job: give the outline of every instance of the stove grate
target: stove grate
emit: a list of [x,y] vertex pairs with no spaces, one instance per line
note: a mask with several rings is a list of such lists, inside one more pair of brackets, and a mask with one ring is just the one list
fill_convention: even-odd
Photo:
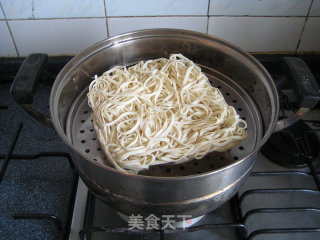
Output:
[[[284,195],[291,194],[302,194],[306,197],[313,196],[320,200],[320,191],[314,181],[315,189],[307,188],[289,188],[267,189],[259,188],[247,190],[234,196],[229,202],[232,208],[234,222],[230,223],[206,224],[199,225],[188,228],[167,229],[161,230],[137,230],[139,229],[130,230],[124,227],[101,227],[93,226],[93,220],[94,208],[96,199],[94,195],[89,192],[86,209],[86,215],[83,229],[79,233],[80,239],[85,240],[90,240],[93,233],[102,233],[106,234],[125,233],[128,238],[135,235],[143,236],[151,234],[158,234],[159,240],[167,239],[166,237],[173,234],[180,234],[205,230],[215,231],[222,230],[235,231],[237,239],[241,240],[264,239],[277,239],[281,236],[290,237],[284,239],[295,239],[294,236],[307,236],[316,239],[320,239],[320,225],[305,227],[291,227],[263,228],[253,229],[249,220],[254,216],[263,214],[265,216],[273,218],[284,217],[297,214],[300,216],[308,216],[312,215],[315,221],[319,223],[320,217],[320,209],[316,207],[279,207],[257,208],[249,210],[244,212],[243,204],[247,198],[256,195],[266,195],[266,199],[270,194],[280,194]],[[250,177],[263,177],[267,176],[274,177],[278,176],[287,177],[296,177],[303,176],[312,179],[318,179],[318,174],[310,169],[310,173],[298,171],[261,172],[252,172]]]

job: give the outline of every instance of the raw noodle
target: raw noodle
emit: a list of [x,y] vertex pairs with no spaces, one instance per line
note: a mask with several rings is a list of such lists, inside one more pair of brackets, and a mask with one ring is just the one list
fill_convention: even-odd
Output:
[[247,137],[246,129],[247,125],[245,121],[240,118],[235,109],[227,104],[219,89],[212,87],[208,79],[198,66],[181,54],[172,54],[169,59],[161,58],[153,60],[142,61],[132,67],[117,66],[104,73],[101,77],[96,76],[89,87],[88,99],[89,105],[93,110],[92,116],[97,136],[106,155],[116,168],[122,171],[136,173],[153,165],[168,163],[182,163],[192,159],[202,159],[208,152],[215,151],[223,152],[231,148]]

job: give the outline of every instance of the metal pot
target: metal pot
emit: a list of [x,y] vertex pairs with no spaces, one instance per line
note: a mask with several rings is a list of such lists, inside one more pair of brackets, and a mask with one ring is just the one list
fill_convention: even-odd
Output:
[[[132,32],[101,41],[74,57],[61,71],[57,77],[51,91],[50,102],[51,119],[32,109],[33,95],[39,78],[47,60],[45,55],[37,54],[31,55],[26,59],[18,73],[11,89],[11,93],[17,102],[31,115],[43,123],[54,126],[63,141],[70,147],[74,164],[79,174],[90,190],[98,197],[125,215],[138,214],[183,214],[197,217],[213,210],[231,198],[238,190],[252,169],[257,154],[260,148],[274,131],[285,127],[299,118],[318,101],[319,96],[315,79],[300,59],[287,58],[286,63],[289,68],[299,66],[300,72],[293,70],[293,78],[297,83],[298,89],[303,88],[304,92],[298,91],[307,101],[302,101],[302,108],[291,118],[277,122],[279,107],[277,91],[272,79],[266,70],[254,57],[231,44],[206,34],[182,30],[164,29],[155,29]],[[86,96],[88,86],[94,75],[99,74],[116,65],[131,65],[143,60],[167,57],[172,53],[181,53],[199,65],[215,87],[219,87],[229,104],[235,106],[240,114],[248,122],[248,138],[238,146],[224,153],[212,153],[203,159],[184,164],[153,167],[139,175],[124,173],[113,168],[105,158],[100,148],[94,132]],[[301,82],[301,73],[304,77]]]

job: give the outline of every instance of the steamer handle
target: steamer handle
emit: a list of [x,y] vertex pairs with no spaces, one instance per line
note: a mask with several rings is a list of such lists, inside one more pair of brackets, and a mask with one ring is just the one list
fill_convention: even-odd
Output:
[[28,114],[41,123],[50,127],[54,127],[53,126],[51,119],[47,116],[39,112],[33,108],[32,103],[33,105],[34,96],[36,92],[42,75],[47,68],[48,62],[48,58],[47,54],[36,53],[36,54],[29,54],[22,64],[17,74],[16,75],[11,87],[10,92],[11,95],[14,99]]
[[298,101],[300,102],[300,107],[297,112],[287,118],[278,121],[274,130],[274,132],[280,131],[288,127],[299,120],[312,108],[317,104],[320,98],[320,92],[319,87],[315,78],[306,64],[302,59],[293,57],[283,57],[283,63],[289,78],[292,80],[294,90],[298,97]]

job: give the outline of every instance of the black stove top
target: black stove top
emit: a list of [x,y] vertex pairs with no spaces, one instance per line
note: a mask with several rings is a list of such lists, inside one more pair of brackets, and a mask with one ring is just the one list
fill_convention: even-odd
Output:
[[[0,127],[1,131],[0,146],[0,166],[1,170],[0,177],[0,206],[0,239],[58,239],[67,237],[71,220],[74,197],[78,177],[72,167],[72,162],[66,146],[61,140],[54,129],[46,127],[29,117],[14,101],[9,93],[11,83],[21,63],[21,59],[1,59],[0,64],[1,73],[0,104]],[[45,113],[49,114],[48,99],[52,82],[43,81],[35,98],[36,108]],[[3,167],[9,159],[6,171]],[[59,69],[64,65],[65,59],[63,64],[59,63]]]
[[[125,239],[196,239],[200,238],[225,239],[282,239],[320,239],[320,205],[312,204],[320,200],[318,137],[313,134],[309,146],[313,146],[309,152],[304,149],[303,154],[298,150],[287,147],[279,148],[279,144],[283,139],[276,139],[276,144],[270,144],[285,153],[275,159],[276,164],[268,160],[273,157],[261,154],[259,160],[246,184],[234,198],[222,207],[209,214],[199,224],[187,229],[180,229],[150,232],[129,231],[127,223],[120,219],[113,209],[103,204],[89,192],[86,205],[86,217],[80,230],[74,234],[70,234],[71,222],[78,182],[78,177],[73,168],[72,161],[66,146],[60,139],[55,130],[42,125],[31,118],[14,102],[9,93],[11,83],[23,60],[19,58],[10,59],[2,58],[0,62],[0,121],[1,125],[0,152],[0,183],[0,239],[68,239],[73,236],[85,239],[118,239],[117,234]],[[34,101],[36,110],[48,114],[48,97],[55,77],[70,57],[54,57],[49,59],[48,71],[44,74]],[[256,57],[267,69],[274,79],[279,90],[286,89],[287,85],[283,77],[281,63],[283,55],[257,55]],[[319,82],[320,78],[320,55],[304,55],[299,57],[303,58]],[[275,218],[282,220],[294,217],[301,218],[301,225],[285,223],[282,228],[275,224],[261,225]],[[297,129],[308,128],[313,123],[312,129],[316,134],[319,130],[319,119],[313,122],[300,122]],[[298,165],[286,166],[280,166],[282,158],[287,158],[290,154],[296,157],[289,165],[298,161]],[[282,206],[283,195],[294,194],[295,201]],[[294,188],[290,185],[291,179],[297,179],[302,184]],[[256,205],[247,203],[249,198],[257,198]],[[273,196],[271,201],[267,202],[265,195]],[[98,216],[98,212],[108,213],[108,215]],[[281,137],[286,138],[286,133],[280,133]],[[295,205],[299,196],[301,201]],[[288,107],[295,108],[294,103]],[[306,218],[310,219],[311,223],[307,222]],[[265,184],[260,186],[259,181]],[[299,203],[305,202],[306,206]]]

